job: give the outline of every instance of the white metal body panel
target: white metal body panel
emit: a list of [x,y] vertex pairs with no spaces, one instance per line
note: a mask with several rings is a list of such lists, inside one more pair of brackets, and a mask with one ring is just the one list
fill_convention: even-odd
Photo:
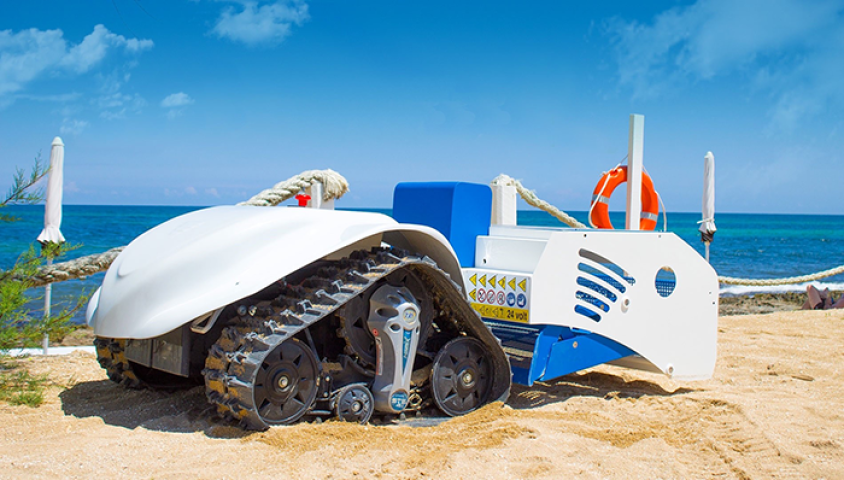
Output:
[[[630,348],[652,363],[662,372],[675,378],[692,380],[709,378],[713,372],[717,353],[718,283],[716,272],[687,244],[672,233],[600,230],[589,232],[558,232],[552,235],[537,269],[534,273],[531,295],[531,323],[560,324],[597,333]],[[577,297],[576,292],[595,293],[576,283],[579,276],[608,288],[611,284],[578,269],[580,264],[596,264],[580,255],[582,250],[594,252],[621,267],[636,282],[632,285],[615,275],[609,274],[626,289],[614,302],[608,302],[609,311],[600,311],[600,322],[574,312],[577,304],[595,310],[594,306]],[[671,267],[676,277],[676,285],[670,296],[664,297],[657,292],[655,284],[656,276],[663,267]]]
[[[679,379],[709,379],[714,369],[717,347],[718,284],[716,272],[689,246],[673,233],[609,230],[530,229],[497,227],[491,230],[491,236],[478,240],[491,255],[485,264],[476,264],[476,269],[464,269],[464,281],[468,290],[485,289],[483,297],[469,295],[474,308],[486,317],[514,321],[530,320],[526,323],[558,325],[594,332],[630,348],[652,364],[654,369]],[[495,288],[495,302],[489,300],[490,287],[480,285],[480,279],[484,276],[501,276],[526,278],[526,288]],[[674,290],[665,298],[656,290],[656,275],[663,267],[671,267],[676,278]],[[623,269],[623,276],[618,275],[605,265],[582,256],[581,251],[591,251]],[[518,242],[523,242],[527,250],[534,251],[541,237],[547,238],[539,260],[535,262],[532,254],[517,255]],[[584,300],[579,291],[604,301],[609,310],[605,311]],[[577,312],[575,306],[588,308],[600,314],[599,322]],[[578,277],[597,285],[597,289],[586,288],[578,283]],[[518,304],[510,304],[510,291],[517,295]],[[498,289],[504,291],[505,303],[499,301]],[[594,271],[585,273],[579,267],[582,263]],[[528,296],[523,306],[519,294]],[[496,254],[509,256],[505,259],[494,258]],[[600,292],[610,292],[614,301]],[[632,286],[624,277],[635,279]],[[518,239],[520,229],[524,238]],[[636,368],[647,366],[640,362]],[[502,269],[502,264],[513,268]],[[623,285],[623,294],[617,287]]]
[[538,239],[532,239],[501,237],[479,236],[476,242],[475,265],[483,268],[508,270],[526,272],[531,272],[536,269],[544,251],[547,241]]
[[578,229],[543,227],[519,226],[512,226],[494,225],[490,227],[489,234],[490,237],[503,238],[507,237],[512,238],[527,238],[544,240],[548,240],[553,233],[563,231],[568,232],[575,231],[579,231]]
[[140,339],[156,337],[228,304],[258,292],[270,284],[312,262],[328,256],[341,256],[356,250],[386,243],[429,256],[462,287],[462,282],[458,260],[446,239],[436,230],[423,226],[399,224],[389,217],[374,213],[279,207],[225,206],[196,211],[170,220],[144,233],[127,246],[110,267],[100,288],[88,308],[88,321],[97,336]]

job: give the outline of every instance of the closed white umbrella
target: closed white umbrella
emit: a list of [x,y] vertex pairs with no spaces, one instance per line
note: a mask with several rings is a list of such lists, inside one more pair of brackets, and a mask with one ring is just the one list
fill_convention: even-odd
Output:
[[50,162],[50,171],[48,185],[46,193],[45,214],[44,228],[36,240],[42,243],[63,243],[65,240],[60,230],[62,215],[63,173],[64,145],[60,137],[55,137],[52,143]]
[[705,245],[705,256],[707,261],[709,261],[709,250],[710,244],[714,239],[714,235],[717,229],[714,221],[715,209],[715,198],[714,157],[711,151],[705,155],[704,164],[704,175],[702,205],[702,219],[700,222],[699,230],[701,233],[701,238]]
[[[50,171],[46,195],[44,229],[36,239],[44,245],[49,243],[60,244],[66,241],[60,230],[62,217],[63,171],[64,145],[60,137],[55,137],[52,143],[50,162]],[[49,317],[51,313],[51,284],[47,284],[45,288],[45,317]],[[45,356],[48,352],[49,336],[45,334],[42,341],[42,345]],[[47,265],[52,264],[52,257],[47,257]]]

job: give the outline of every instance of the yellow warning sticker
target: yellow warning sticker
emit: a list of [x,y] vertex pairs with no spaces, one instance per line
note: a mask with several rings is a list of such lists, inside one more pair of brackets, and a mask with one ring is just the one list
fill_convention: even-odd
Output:
[[489,278],[489,283],[491,287],[495,287],[497,279],[496,275]]
[[499,287],[503,289],[505,288],[506,281],[506,277],[502,276],[498,283]]
[[472,285],[477,286],[477,274],[473,274],[469,279],[472,284]]
[[519,309],[501,306],[488,305],[472,302],[471,305],[482,317],[513,322],[525,323],[529,323],[529,315],[528,310]]
[[486,275],[482,275],[479,280],[484,287],[488,284],[486,282],[487,278]]
[[526,292],[526,287],[527,279],[522,279],[518,284],[521,289],[521,290]]
[[476,300],[477,290],[475,289],[473,289],[469,294],[472,299],[472,300]]
[[511,279],[508,284],[512,290],[515,290],[516,288],[516,279],[515,277]]

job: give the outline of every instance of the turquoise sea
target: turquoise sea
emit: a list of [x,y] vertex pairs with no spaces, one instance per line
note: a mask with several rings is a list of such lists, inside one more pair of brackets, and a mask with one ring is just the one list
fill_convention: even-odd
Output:
[[[725,213],[716,215],[717,233],[711,247],[711,262],[719,275],[749,278],[765,278],[801,275],[828,269],[844,263],[844,215],[786,215]],[[145,231],[169,219],[202,207],[120,206],[95,206],[69,205],[64,207],[61,230],[69,243],[80,246],[67,257],[72,258],[100,252],[126,244]],[[9,268],[21,252],[34,243],[43,226],[43,206],[12,206],[4,209],[4,213],[18,216],[20,221],[0,225],[0,268]],[[668,213],[668,230],[674,232],[702,254],[704,249],[697,230],[700,213]],[[93,291],[101,282],[103,273],[84,279],[55,284],[53,291],[54,304],[68,303],[83,291]],[[563,227],[561,223],[546,213],[538,211],[519,211],[518,222],[523,225]],[[740,294],[756,292],[801,291],[806,287],[793,285],[783,287],[753,288],[724,286],[721,290],[722,295]],[[839,290],[844,289],[844,274],[823,280],[815,285]],[[611,214],[614,225],[624,225],[624,212]],[[587,212],[568,212],[585,223]],[[33,301],[31,309],[43,308],[43,302]],[[75,320],[84,322],[84,312],[79,312]],[[40,295],[44,289],[35,289],[34,295]],[[385,209],[376,211],[389,214]],[[663,229],[661,219],[658,229]]]

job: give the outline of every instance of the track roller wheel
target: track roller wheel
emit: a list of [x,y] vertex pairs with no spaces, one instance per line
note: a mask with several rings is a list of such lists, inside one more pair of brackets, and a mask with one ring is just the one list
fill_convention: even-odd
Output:
[[254,379],[254,404],[257,412],[263,422],[269,426],[293,423],[302,417],[314,404],[319,388],[318,379],[320,371],[318,362],[310,347],[297,339],[290,339],[278,345],[263,359]]
[[361,424],[366,424],[370,419],[374,410],[374,399],[372,394],[368,388],[363,384],[351,384],[342,388],[335,394],[334,401],[334,410],[338,418],[343,421],[350,422],[357,422]]
[[459,337],[448,342],[436,356],[431,373],[431,387],[436,405],[447,415],[456,416],[468,413],[486,403],[491,389],[492,379],[491,373],[492,363],[489,353],[484,345],[475,338],[467,337]]

